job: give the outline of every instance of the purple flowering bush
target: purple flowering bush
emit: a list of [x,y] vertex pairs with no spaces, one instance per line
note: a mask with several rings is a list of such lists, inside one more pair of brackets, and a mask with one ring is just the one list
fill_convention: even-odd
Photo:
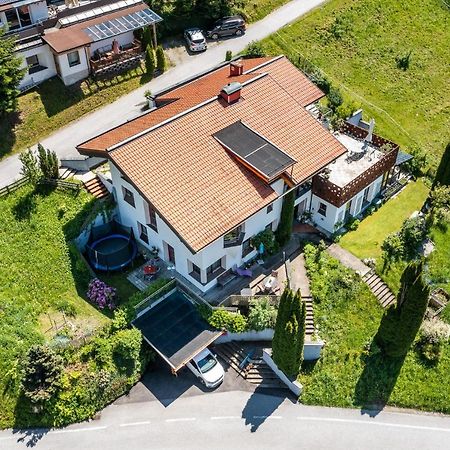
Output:
[[108,285],[102,281],[97,278],[91,280],[88,287],[87,296],[91,302],[98,306],[100,309],[104,309],[106,307],[113,311],[115,307],[114,301],[116,296],[116,289]]

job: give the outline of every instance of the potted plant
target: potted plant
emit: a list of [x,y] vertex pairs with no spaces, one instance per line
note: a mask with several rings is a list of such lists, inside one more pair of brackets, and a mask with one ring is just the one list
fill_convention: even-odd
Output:
[[153,247],[150,250],[150,254],[152,259],[157,260],[159,259],[159,255],[158,257],[159,252],[159,248],[155,246],[151,246]]

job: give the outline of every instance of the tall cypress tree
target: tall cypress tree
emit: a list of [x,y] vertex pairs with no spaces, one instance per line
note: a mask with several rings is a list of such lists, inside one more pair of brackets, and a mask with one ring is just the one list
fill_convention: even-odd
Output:
[[377,343],[383,350],[386,355],[392,357],[403,357],[408,352],[423,321],[428,303],[430,288],[425,281],[423,275],[423,261],[411,262],[404,271],[401,278],[401,287],[397,299],[397,304],[392,306],[388,309],[383,317],[375,339]]
[[288,243],[290,236],[291,238],[294,216],[295,189],[286,194],[283,200],[282,209],[280,217],[280,221],[277,229],[275,233],[276,240],[281,247]]
[[302,301],[300,290],[294,295],[293,291],[286,288],[281,297],[280,302],[272,345],[272,350],[273,360],[282,371],[288,376],[294,377],[298,375],[302,359],[305,330],[306,306]]
[[155,56],[153,48],[149,45],[148,45],[146,49],[145,58],[145,63],[147,75],[151,78],[153,78],[156,67],[156,63]]
[[437,170],[435,178],[433,182],[432,189],[439,183],[441,185],[450,185],[450,141],[447,145]]

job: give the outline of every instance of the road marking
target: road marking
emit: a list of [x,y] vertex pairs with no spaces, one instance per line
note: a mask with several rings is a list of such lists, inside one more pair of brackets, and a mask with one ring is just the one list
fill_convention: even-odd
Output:
[[195,418],[177,418],[173,419],[167,419],[164,421],[169,422],[179,422],[194,421],[197,419]]
[[402,424],[398,424],[386,422],[381,422],[369,421],[353,419],[348,419],[309,417],[297,417],[298,420],[311,421],[322,421],[326,422],[347,423],[369,425],[404,428],[429,431],[450,432],[450,428],[445,428],[426,426],[414,425]]
[[49,431],[48,435],[49,434],[54,434],[73,433],[80,432],[95,431],[102,430],[107,428],[107,426],[100,426],[96,427],[89,427],[74,429],[53,430]]
[[253,419],[282,419],[282,416],[274,416],[272,415],[268,416],[265,415],[261,416],[253,416]]
[[139,422],[129,423],[124,423],[119,425],[120,427],[124,427],[137,426],[146,425],[150,424],[150,421],[143,421]]
[[242,417],[238,416],[216,416],[209,419],[214,420],[225,420],[238,419],[242,419]]

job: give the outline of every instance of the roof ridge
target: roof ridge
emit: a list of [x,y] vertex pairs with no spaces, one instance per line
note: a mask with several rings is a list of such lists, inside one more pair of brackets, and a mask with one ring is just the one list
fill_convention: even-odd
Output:
[[[153,131],[186,115],[218,99],[218,94],[214,96],[177,114],[154,125],[149,128],[144,130],[129,137],[107,148],[106,151],[109,152],[114,150],[120,147]],[[257,74],[254,78],[245,81],[240,84],[243,86],[245,86],[258,80],[269,75],[268,73]]]

